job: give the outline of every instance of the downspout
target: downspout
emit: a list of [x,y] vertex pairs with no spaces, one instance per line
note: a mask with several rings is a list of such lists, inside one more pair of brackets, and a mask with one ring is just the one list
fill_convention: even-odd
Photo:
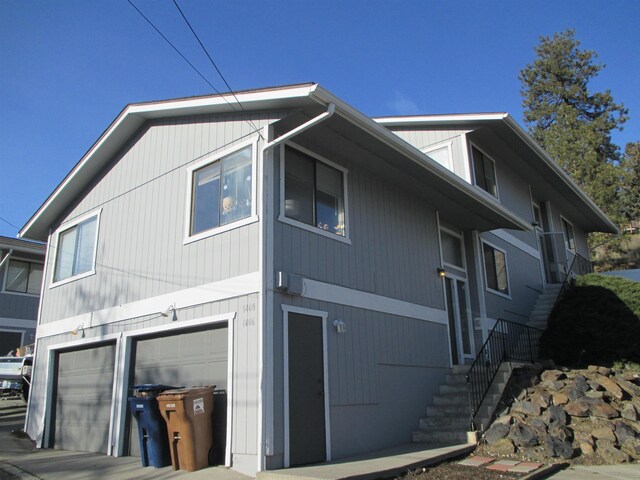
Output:
[[[262,400],[262,406],[257,414],[261,417],[258,444],[259,457],[258,462],[258,471],[266,470],[266,457],[274,455],[274,424],[275,420],[273,410],[274,401],[273,382],[274,377],[272,363],[267,361],[267,357],[273,353],[273,331],[272,324],[268,325],[266,321],[262,321],[262,329],[261,348],[263,357],[260,383],[266,398]],[[264,249],[261,253],[263,270],[261,290],[263,297],[261,301],[264,319],[271,315],[273,302],[270,290],[273,277],[273,262],[268,260],[273,256],[272,243],[269,239],[273,233],[273,228],[270,224],[274,217],[268,218],[269,212],[267,207],[264,214],[265,220],[269,225],[263,227],[262,235],[268,237],[261,240]],[[327,104],[327,111],[322,113],[293,129],[272,140],[265,143],[262,150],[263,169],[262,173],[263,179],[266,173],[272,185],[274,180],[270,176],[273,172],[273,161],[266,165],[268,151],[274,147],[316,125],[330,118],[335,113],[335,104],[331,102]],[[263,183],[262,188],[263,199],[269,204],[274,201],[271,195],[274,190]],[[270,139],[272,131],[268,130],[265,138]],[[273,155],[270,155],[270,160],[274,159]]]
[[4,258],[0,262],[0,269],[1,269],[11,256],[13,252],[13,249],[10,249]]
[[314,126],[331,117],[335,111],[335,103],[329,103],[326,111],[295,128],[275,139],[265,144],[263,150],[269,149],[297,135]]

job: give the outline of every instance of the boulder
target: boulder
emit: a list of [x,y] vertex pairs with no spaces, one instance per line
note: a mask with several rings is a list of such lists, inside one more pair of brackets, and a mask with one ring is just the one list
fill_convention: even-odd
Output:
[[567,416],[563,407],[558,405],[553,405],[544,412],[543,417],[544,422],[551,428],[566,425],[568,421]]
[[508,424],[494,422],[489,429],[485,432],[484,438],[488,445],[493,445],[501,439],[505,438],[509,434],[510,428]]
[[591,390],[585,393],[585,397],[595,399],[602,399],[604,396],[604,392],[602,391],[595,391]]
[[573,378],[573,383],[575,388],[582,393],[584,393],[591,389],[585,377],[581,375],[576,375],[574,379]]
[[554,405],[563,405],[569,402],[569,399],[567,395],[561,392],[557,392],[552,394],[552,401]]
[[570,442],[558,438],[550,435],[545,438],[545,447],[550,457],[558,457],[562,458],[569,459],[573,457],[575,452]]
[[491,454],[499,456],[502,455],[512,455],[516,450],[515,446],[509,438],[503,438],[492,444],[487,446],[487,452]]
[[605,402],[604,400],[593,399],[589,402],[590,404],[589,410],[592,416],[601,418],[605,418],[609,419],[618,417],[620,414],[618,410]]
[[634,429],[623,422],[617,422],[615,426],[615,435],[619,443],[622,444],[629,440],[634,441],[640,437],[640,435]]
[[539,440],[534,429],[522,423],[515,423],[511,428],[509,433],[509,437],[513,442],[516,446],[524,448],[535,446],[539,444]]
[[579,400],[575,400],[568,403],[564,406],[565,412],[569,415],[573,417],[588,417],[590,413],[590,405],[584,398]]
[[592,378],[599,384],[616,399],[621,400],[623,397],[623,393],[621,388],[616,382],[603,375],[597,374]]
[[540,376],[542,382],[554,382],[560,380],[566,379],[566,374],[559,370],[551,369],[553,370],[547,370],[542,372]]
[[616,377],[613,380],[616,384],[630,396],[635,397],[640,397],[640,387],[629,381],[622,378]]
[[628,441],[620,445],[620,449],[625,453],[629,455],[636,460],[640,460],[640,440],[637,439],[632,441]]
[[564,441],[572,442],[574,437],[572,430],[565,426],[557,426],[549,429],[549,435]]
[[584,396],[584,392],[578,389],[573,386],[566,386],[562,391],[571,401],[576,400]]
[[638,420],[638,414],[636,409],[632,402],[626,402],[624,404],[623,402],[623,407],[621,413],[622,418],[624,418],[628,420],[634,421],[634,422]]
[[604,427],[595,428],[590,432],[594,437],[599,440],[605,440],[609,441],[614,442],[616,441],[616,437],[612,428],[604,426]]
[[627,462],[631,460],[630,455],[616,448],[614,443],[607,440],[596,440],[596,451],[601,458],[608,464],[614,464]]
[[540,415],[541,409],[537,406],[531,401],[527,400],[522,401],[518,402],[513,405],[511,411],[515,413],[521,413],[527,415],[535,416]]

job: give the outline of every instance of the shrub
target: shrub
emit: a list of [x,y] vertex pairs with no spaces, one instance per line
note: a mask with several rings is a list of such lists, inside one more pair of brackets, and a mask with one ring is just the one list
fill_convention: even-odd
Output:
[[578,278],[575,286],[566,292],[549,319],[549,327],[542,336],[541,345],[543,356],[553,359],[556,363],[580,367],[591,363],[608,364],[623,360],[640,362],[640,349],[638,344],[640,337],[640,283],[616,277],[593,274]]

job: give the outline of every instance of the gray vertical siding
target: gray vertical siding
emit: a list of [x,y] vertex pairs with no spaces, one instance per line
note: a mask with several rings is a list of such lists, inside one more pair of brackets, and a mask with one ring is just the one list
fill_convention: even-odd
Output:
[[[258,353],[260,349],[258,339],[260,308],[257,293],[222,301],[176,310],[177,322],[233,312],[237,312],[234,328],[233,358],[228,360],[233,363],[232,393],[233,435],[231,449],[233,454],[254,456],[258,454],[257,421],[259,415],[257,400],[260,389],[258,372],[259,368]],[[144,328],[176,324],[169,318],[153,315],[128,320],[95,328],[85,330],[86,341],[114,333],[128,332]],[[32,392],[45,392],[47,378],[46,365],[48,348],[56,345],[78,340],[78,337],[68,333],[38,339],[36,362],[33,377]],[[44,426],[41,422],[45,404],[45,394],[32,395],[28,421],[25,429],[33,439],[41,440]],[[250,307],[255,306],[255,310]]]
[[[435,274],[439,261],[438,235],[435,209],[416,198],[387,183],[382,179],[347,161],[336,154],[327,159],[348,169],[347,188],[348,192],[350,245],[277,221],[274,227],[274,270],[298,274],[316,280],[436,308],[444,309],[442,287]],[[275,215],[278,215],[279,162],[276,162],[276,172]]]
[[[449,365],[449,350],[445,325],[331,303],[277,293],[274,298],[273,319],[274,356],[273,360],[274,382],[274,421],[275,443],[274,458],[279,458],[284,449],[284,373],[283,316],[282,305],[289,305],[328,313],[327,330],[327,346],[332,453],[335,458],[411,441],[411,435]],[[346,323],[347,333],[337,334],[332,324],[337,317]]]
[[417,148],[421,150],[430,146],[452,140],[452,171],[460,177],[470,182],[471,180],[468,176],[468,169],[465,164],[465,157],[463,152],[466,147],[464,144],[462,135],[469,132],[469,129],[444,128],[439,128],[417,127],[413,128],[403,127],[391,127],[390,130],[401,138]]
[[[258,270],[259,238],[259,225],[255,223],[188,244],[183,245],[187,180],[187,167],[211,152],[220,152],[258,135],[247,121],[248,115],[234,114],[163,120],[147,124],[119,154],[100,178],[96,180],[62,221],[68,222],[86,213],[102,209],[98,237],[96,275],[45,290],[42,322],[48,322],[244,274]],[[282,115],[274,112],[268,114],[255,114],[250,118],[258,128],[278,119]],[[53,253],[49,259],[50,266],[56,261]],[[46,280],[48,286],[51,280],[50,274]]]

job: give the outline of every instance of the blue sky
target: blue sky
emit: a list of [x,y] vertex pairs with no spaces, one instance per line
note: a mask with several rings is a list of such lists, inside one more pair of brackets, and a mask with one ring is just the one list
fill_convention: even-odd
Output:
[[[613,139],[620,146],[640,139],[640,1],[628,0],[433,1],[323,0],[226,1],[178,0],[182,8],[234,90],[315,81],[370,116],[403,114],[508,111],[521,123],[522,113],[518,71],[533,60],[538,37],[573,27],[583,48],[595,50],[606,67],[591,87],[596,90],[611,89],[615,100],[628,106],[631,119]],[[190,69],[125,0],[78,0],[40,1],[0,0],[0,217],[21,228],[127,103],[213,93],[208,85]],[[132,0],[205,76],[220,91],[226,90],[170,0]],[[0,219],[0,235],[15,236],[18,231]]]

